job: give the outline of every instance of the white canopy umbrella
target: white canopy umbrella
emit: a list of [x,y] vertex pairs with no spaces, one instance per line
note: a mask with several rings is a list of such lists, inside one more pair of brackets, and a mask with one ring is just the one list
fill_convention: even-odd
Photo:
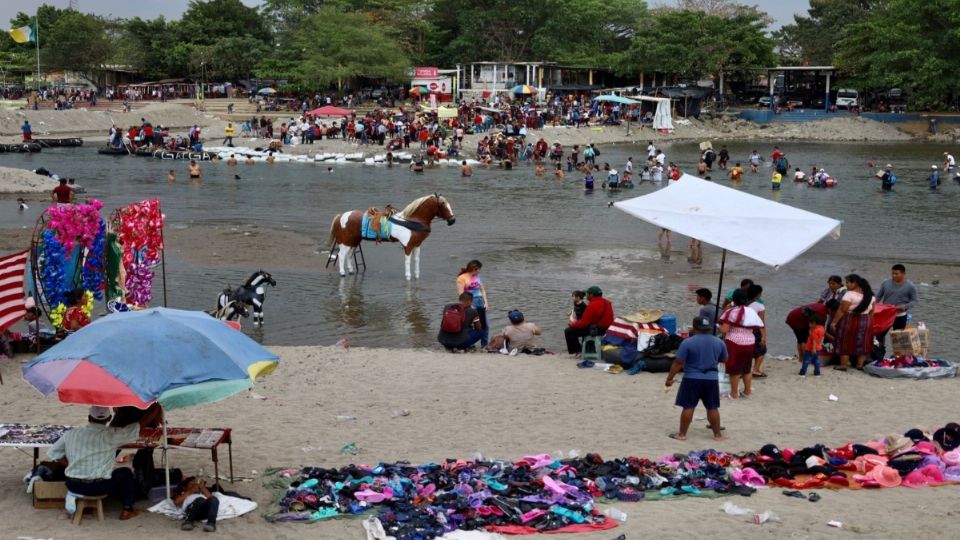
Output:
[[685,174],[679,180],[664,188],[650,194],[615,203],[616,208],[649,223],[717,246],[723,249],[717,300],[718,310],[721,296],[726,254],[729,250],[771,266],[778,267],[792,260],[809,249],[826,236],[838,238],[842,222],[810,212],[749,194]]

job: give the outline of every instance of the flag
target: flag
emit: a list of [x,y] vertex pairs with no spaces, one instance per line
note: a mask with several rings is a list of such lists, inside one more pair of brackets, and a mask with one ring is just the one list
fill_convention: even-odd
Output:
[[28,254],[28,250],[17,253],[0,258],[0,332],[5,330],[25,315],[24,292],[24,278]]
[[28,25],[23,27],[12,29],[8,32],[13,40],[18,43],[28,43],[36,41],[36,33],[34,25]]

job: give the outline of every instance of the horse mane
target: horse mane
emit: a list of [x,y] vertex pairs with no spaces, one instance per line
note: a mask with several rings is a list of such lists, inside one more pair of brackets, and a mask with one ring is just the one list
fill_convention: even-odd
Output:
[[[434,194],[421,197],[413,201],[404,208],[399,214],[403,218],[408,218],[411,214],[415,213],[422,204],[428,200],[438,197],[437,195]],[[441,195],[439,198],[439,203],[442,207],[446,202],[445,197]]]
[[427,195],[414,200],[403,209],[399,214],[404,217],[408,217],[412,214],[428,199],[434,197],[433,195]]

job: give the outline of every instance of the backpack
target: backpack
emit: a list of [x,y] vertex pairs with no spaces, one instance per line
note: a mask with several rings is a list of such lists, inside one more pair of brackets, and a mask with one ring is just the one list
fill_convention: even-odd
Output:
[[896,184],[897,180],[897,178],[895,174],[890,173],[888,178],[888,182],[891,186],[892,185]]
[[465,324],[466,318],[465,310],[461,304],[457,303],[446,306],[443,313],[440,329],[442,332],[455,334],[460,333],[463,329]]

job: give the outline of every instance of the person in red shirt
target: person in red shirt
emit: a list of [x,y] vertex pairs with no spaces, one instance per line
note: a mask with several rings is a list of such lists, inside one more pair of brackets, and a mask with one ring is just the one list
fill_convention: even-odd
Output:
[[809,337],[809,322],[814,315],[824,320],[835,312],[839,305],[834,299],[826,304],[817,302],[797,307],[790,311],[787,316],[785,322],[793,331],[797,340],[798,359],[802,359],[804,355],[804,346]]
[[602,336],[613,322],[614,314],[612,303],[604,297],[601,289],[595,285],[586,290],[586,295],[588,302],[587,308],[579,319],[570,322],[564,332],[569,354],[577,354],[581,353],[581,345],[580,338],[592,335]]
[[54,201],[59,204],[70,204],[74,203],[75,197],[75,192],[67,184],[67,179],[60,177],[58,186],[52,190],[52,197]]

